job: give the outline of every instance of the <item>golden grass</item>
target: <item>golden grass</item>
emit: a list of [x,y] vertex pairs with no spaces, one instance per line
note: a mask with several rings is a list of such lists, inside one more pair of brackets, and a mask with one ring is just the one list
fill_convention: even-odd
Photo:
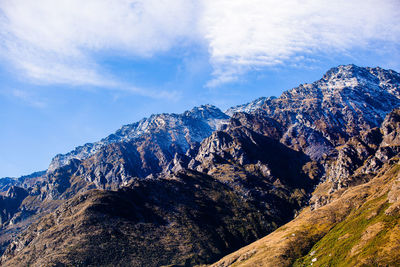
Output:
[[[304,209],[295,219],[263,238],[223,258],[211,266],[215,267],[238,266],[310,266],[311,262],[313,266],[372,266],[376,265],[389,266],[396,266],[395,261],[400,262],[400,242],[398,238],[400,231],[400,218],[399,209],[391,208],[399,206],[396,198],[395,204],[389,203],[387,195],[396,195],[398,189],[397,182],[400,166],[396,164],[384,167],[382,172],[368,183],[352,187],[336,195],[334,200],[329,204],[313,211],[308,208]],[[315,190],[321,194],[327,187],[326,182]]]

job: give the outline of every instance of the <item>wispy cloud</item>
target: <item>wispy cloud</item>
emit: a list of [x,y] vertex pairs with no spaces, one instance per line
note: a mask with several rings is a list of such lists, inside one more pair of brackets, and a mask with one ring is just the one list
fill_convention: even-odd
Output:
[[123,53],[131,56],[148,57],[177,45],[179,40],[192,34],[195,9],[195,4],[184,0],[169,1],[165,0],[87,0],[83,1],[75,0],[38,0],[34,1],[18,0],[3,0],[0,4],[0,37],[2,42],[0,53],[28,77],[35,81],[47,83],[60,83],[76,85],[90,85],[111,87],[115,82],[116,78],[105,72],[96,60],[96,53]]
[[[285,64],[295,65],[304,62],[311,62],[317,54],[344,53],[356,48],[378,50],[381,43],[396,44],[400,43],[400,4],[398,0],[288,0],[284,1],[268,0],[115,0],[35,0],[1,0],[0,5],[0,54],[26,75],[36,82],[121,88],[119,79],[102,68],[97,55],[117,53],[145,59],[180,46],[201,42],[209,51],[209,60],[214,70],[208,86],[217,86],[223,83],[234,81],[250,70]],[[157,96],[162,94],[147,93],[143,90],[134,89],[139,93]]]
[[46,102],[40,99],[39,99],[31,93],[26,91],[17,89],[13,89],[12,91],[11,89],[11,96],[15,98],[32,107],[41,109],[46,107],[47,106]]
[[241,74],[255,68],[285,64],[295,64],[300,60],[308,60],[314,58],[316,53],[342,53],[354,48],[381,49],[381,47],[372,47],[374,42],[387,42],[398,44],[400,40],[400,2],[396,0],[337,0],[333,1],[319,0],[287,0],[283,1],[269,0],[207,0],[205,5],[200,27],[209,45],[210,60],[214,68],[214,78],[208,85],[215,86],[221,83],[233,81]]
[[156,99],[163,99],[175,102],[181,99],[181,93],[180,91],[172,90],[164,90],[148,89],[150,88],[144,89],[125,84],[117,84],[112,87],[110,87],[114,90],[116,89],[122,92],[126,92],[133,93],[137,95],[148,97]]

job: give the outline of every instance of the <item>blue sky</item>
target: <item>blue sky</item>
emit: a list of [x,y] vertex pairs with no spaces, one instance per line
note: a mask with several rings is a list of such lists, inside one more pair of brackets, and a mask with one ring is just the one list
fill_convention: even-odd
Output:
[[355,0],[351,1],[297,0],[278,1],[268,0],[205,0],[201,1],[179,0],[57,0],[1,0],[0,8],[0,177],[21,175],[45,169],[55,154],[68,152],[76,146],[101,139],[125,124],[134,122],[153,113],[173,112],[180,113],[197,105],[213,104],[224,110],[231,106],[248,102],[260,96],[279,96],[282,92],[300,84],[317,80],[332,66],[353,63],[362,66],[379,66],[400,71],[400,2],[396,0]]

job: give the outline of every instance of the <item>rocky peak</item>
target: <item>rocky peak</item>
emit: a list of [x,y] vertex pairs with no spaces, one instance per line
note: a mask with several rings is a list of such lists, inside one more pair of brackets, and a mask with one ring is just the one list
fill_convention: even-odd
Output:
[[206,104],[207,105],[203,105],[196,107],[195,107],[191,110],[183,112],[183,116],[188,118],[195,119],[226,119],[229,117],[218,108],[212,105]]
[[224,112],[230,116],[234,116],[232,115],[237,112],[241,112],[250,113],[259,109],[264,105],[268,104],[271,100],[275,99],[277,97],[271,96],[273,97],[261,97],[257,99],[246,104],[238,105],[230,108]]
[[326,73],[321,80],[327,82],[334,82],[340,80],[357,80],[360,84],[367,83],[371,84],[375,83],[382,87],[387,86],[386,90],[387,89],[392,87],[400,82],[400,74],[392,70],[386,70],[379,67],[372,68],[370,67],[361,67],[352,64],[348,65],[341,65],[337,67],[333,68],[326,72]]
[[317,194],[312,198],[312,207],[318,207],[327,204],[330,197],[337,191],[359,184],[367,182],[379,172],[384,164],[389,162],[392,158],[399,155],[400,151],[400,109],[395,109],[386,116],[382,124],[381,128],[374,128],[360,133],[360,135],[352,138],[343,145],[335,148],[335,152],[328,160],[325,167],[325,173],[326,183],[328,183],[330,188],[328,192],[324,192],[324,196]]
[[47,171],[52,172],[56,169],[69,164],[69,161],[74,158],[81,160],[87,159],[108,145],[114,143],[133,141],[147,135],[153,135],[158,134],[165,135],[169,135],[169,139],[181,146],[183,150],[187,150],[193,142],[199,142],[206,137],[213,131],[219,128],[229,117],[216,107],[211,105],[204,105],[194,108],[181,114],[167,114],[167,113],[152,115],[148,118],[145,118],[136,123],[125,125],[109,136],[95,143],[88,143],[82,146],[77,147],[72,151],[66,154],[59,154],[54,157]]
[[353,64],[348,64],[350,65],[342,65],[332,68],[325,73],[322,79],[322,80],[327,81],[343,80],[347,79],[358,78],[372,79],[376,79],[376,77],[370,73],[369,68],[367,68],[359,67]]
[[326,73],[321,80],[317,81],[316,84],[324,91],[324,95],[334,94],[336,96],[340,95],[340,98],[346,98],[354,100],[359,100],[360,97],[368,96],[373,97],[378,96],[382,98],[387,98],[390,96],[394,96],[399,99],[400,91],[400,74],[392,70],[385,70],[379,67],[373,68],[365,67],[367,68],[360,67],[353,65],[344,65],[333,68]]
[[[304,84],[285,92],[278,98],[272,100],[262,106],[267,115],[281,124],[286,130],[282,142],[298,150],[304,151],[313,158],[318,159],[324,154],[317,151],[329,151],[335,146],[343,144],[352,137],[357,135],[362,131],[366,131],[375,127],[379,127],[385,117],[392,109],[400,106],[400,74],[393,71],[379,68],[364,68],[353,65],[343,65],[329,70],[322,79],[310,84]],[[299,142],[297,137],[302,138],[310,136],[311,143],[305,140]],[[317,140],[319,145],[315,146],[313,140]]]
[[6,197],[13,198],[18,198],[22,199],[26,197],[28,193],[23,188],[16,186],[11,186],[7,191],[5,195]]
[[382,127],[381,127],[383,134],[384,137],[382,145],[385,146],[400,146],[400,109],[396,109],[387,116],[382,124]]

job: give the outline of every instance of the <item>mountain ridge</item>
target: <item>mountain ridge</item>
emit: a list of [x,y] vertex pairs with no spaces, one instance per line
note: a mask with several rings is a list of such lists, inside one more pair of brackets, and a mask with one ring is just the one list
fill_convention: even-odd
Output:
[[[186,111],[180,114],[171,113],[153,114],[148,118],[144,118],[137,122],[125,125],[113,133],[97,142],[91,143],[86,143],[85,145],[76,147],[75,149],[65,154],[59,154],[55,156],[49,166],[48,171],[51,172],[58,168],[67,164],[70,159],[75,158],[80,160],[85,159],[94,154],[102,148],[112,143],[123,142],[127,142],[139,137],[148,132],[153,131],[163,123],[169,124],[173,127],[189,127],[191,126],[186,124],[188,120],[193,119],[194,123],[205,124],[205,125],[192,125],[195,126],[203,126],[202,130],[206,133],[200,132],[200,136],[196,136],[196,133],[193,134],[194,141],[201,141],[204,134],[207,134],[211,131],[216,130],[219,124],[223,124],[224,119],[229,118],[223,112],[216,107],[206,104]],[[180,122],[180,125],[173,125]],[[210,127],[207,129],[206,125]]]
[[[397,114],[391,110],[400,106],[400,73],[379,68],[364,68],[353,65],[343,65],[331,69],[319,80],[310,84],[304,84],[285,92],[279,97],[259,98],[249,103],[230,108],[225,113],[212,105],[204,105],[179,114],[159,114],[125,126],[98,142],[80,147],[76,150],[54,159],[46,173],[40,177],[32,178],[22,191],[15,185],[9,185],[0,204],[13,200],[17,205],[5,209],[0,234],[3,249],[8,245],[2,260],[5,265],[18,261],[40,266],[40,260],[32,253],[38,244],[42,256],[55,264],[123,264],[111,256],[103,261],[94,261],[87,255],[103,253],[85,243],[88,250],[74,247],[72,254],[66,251],[53,258],[43,245],[52,241],[59,234],[74,244],[79,245],[67,230],[71,228],[69,217],[80,221],[75,233],[114,251],[119,247],[104,230],[119,233],[128,251],[126,256],[133,262],[160,264],[193,264],[209,263],[266,234],[292,219],[306,206],[316,210],[330,204],[336,195],[353,186],[370,182],[378,170],[397,154]],[[130,249],[140,245],[153,246],[151,242],[144,241],[139,238],[127,238],[134,228],[145,236],[143,225],[147,227],[151,241],[163,230],[181,236],[187,236],[202,256],[196,255],[195,250],[181,248],[169,239],[164,239],[158,250],[167,254],[170,248],[176,251],[174,261],[168,262],[162,257],[157,261],[151,254],[137,255]],[[143,224],[142,219],[127,219],[125,212],[114,207],[119,198],[141,218],[153,218]],[[220,205],[219,199],[225,203],[227,213],[233,216],[231,220],[218,210],[203,209],[204,214],[197,218],[198,205]],[[111,229],[108,221],[100,218],[110,218],[132,230],[121,234],[119,229]],[[221,228],[199,218],[211,215],[223,217]],[[183,198],[165,193],[178,188],[188,190]],[[153,195],[144,195],[136,187],[145,188],[154,187]],[[251,218],[236,208],[242,205],[251,210]],[[89,236],[83,234],[85,225],[90,225],[95,231]],[[86,207],[89,213],[79,213],[75,207]],[[177,231],[167,227],[172,218]],[[172,214],[180,214],[186,221],[179,220]],[[241,222],[249,220],[254,226],[247,226]],[[123,199],[113,192],[125,192]],[[62,255],[73,255],[80,261]],[[57,225],[59,219],[67,223]],[[144,202],[135,202],[138,197]],[[159,219],[153,221],[156,213]],[[221,230],[216,233],[214,227]]]
[[[376,145],[373,151],[369,151],[370,155],[346,155],[354,160],[359,157],[366,159],[356,167],[357,171],[349,173],[347,181],[333,191],[328,189],[337,182],[333,179],[329,179],[319,184],[313,194],[312,205],[306,207],[290,222],[284,225],[265,237],[223,258],[210,266],[215,267],[242,266],[308,266],[312,265],[321,266],[397,266],[400,259],[400,247],[395,238],[399,232],[397,228],[400,216],[399,188],[400,166],[398,131],[400,130],[400,110],[397,109],[387,115],[381,129],[382,138],[369,141],[370,147]],[[368,139],[363,133],[359,140],[350,140],[347,145],[357,147],[357,142]],[[369,165],[375,165],[377,159],[383,161],[371,171]],[[320,201],[323,195],[329,197],[329,201]],[[365,152],[364,147],[360,150]]]
[[[217,108],[211,105],[204,105],[199,107],[204,108],[208,114],[213,116],[212,120],[207,124],[211,127],[206,132],[194,140],[199,142],[218,128],[218,119],[221,124],[236,112],[241,112],[250,113],[261,109],[267,112],[268,116],[273,117],[276,109],[271,107],[280,105],[285,99],[297,97],[301,101],[302,93],[305,89],[312,90],[316,87],[341,89],[350,88],[356,89],[365,85],[371,92],[382,93],[386,91],[386,95],[379,96],[387,99],[385,104],[369,110],[364,107],[364,110],[357,105],[357,99],[353,99],[345,108],[349,109],[350,114],[354,109],[354,113],[361,112],[369,114],[366,123],[377,127],[390,110],[384,107],[392,107],[400,104],[400,89],[398,85],[400,82],[400,78],[399,74],[391,70],[384,70],[378,67],[374,68],[361,68],[354,65],[341,65],[327,71],[321,79],[311,84],[305,84],[282,93],[281,97],[262,97],[246,104],[236,106],[229,109],[224,113]],[[184,118],[205,119],[204,115],[197,116],[199,108],[195,107],[190,111],[186,111],[181,114],[165,114],[152,115],[135,123],[122,126],[119,130],[98,142],[85,144],[64,155],[58,154],[52,161],[48,169],[50,172],[66,164],[70,158],[85,159],[94,154],[105,146],[111,143],[123,141],[129,141],[140,136],[145,132],[150,132],[152,128],[151,124],[164,117],[171,120]],[[311,135],[315,134],[312,124],[317,120],[307,120],[310,115],[309,113],[302,114],[298,111],[299,114],[289,122],[295,129],[299,128],[298,124],[308,128],[301,132],[309,131]],[[348,123],[348,119],[338,117],[330,119],[330,123],[334,123],[338,120],[344,124]],[[327,135],[323,137],[329,142],[332,142],[337,145],[336,137]],[[321,97],[322,92],[315,91],[314,97]],[[372,103],[375,96],[367,95]],[[349,119],[356,120],[358,114],[355,114]],[[280,118],[284,125],[289,121]],[[324,134],[323,130],[318,129],[317,132]],[[338,82],[338,79],[344,79],[344,82]],[[283,109],[279,114],[286,113]],[[287,129],[290,136],[291,129]],[[347,97],[343,102],[349,101]],[[329,97],[337,97],[337,94]],[[185,122],[181,126],[186,127]],[[186,150],[189,147],[184,146]],[[322,155],[316,155],[317,158]],[[351,97],[356,98],[357,95]],[[326,114],[318,114],[323,116]]]

